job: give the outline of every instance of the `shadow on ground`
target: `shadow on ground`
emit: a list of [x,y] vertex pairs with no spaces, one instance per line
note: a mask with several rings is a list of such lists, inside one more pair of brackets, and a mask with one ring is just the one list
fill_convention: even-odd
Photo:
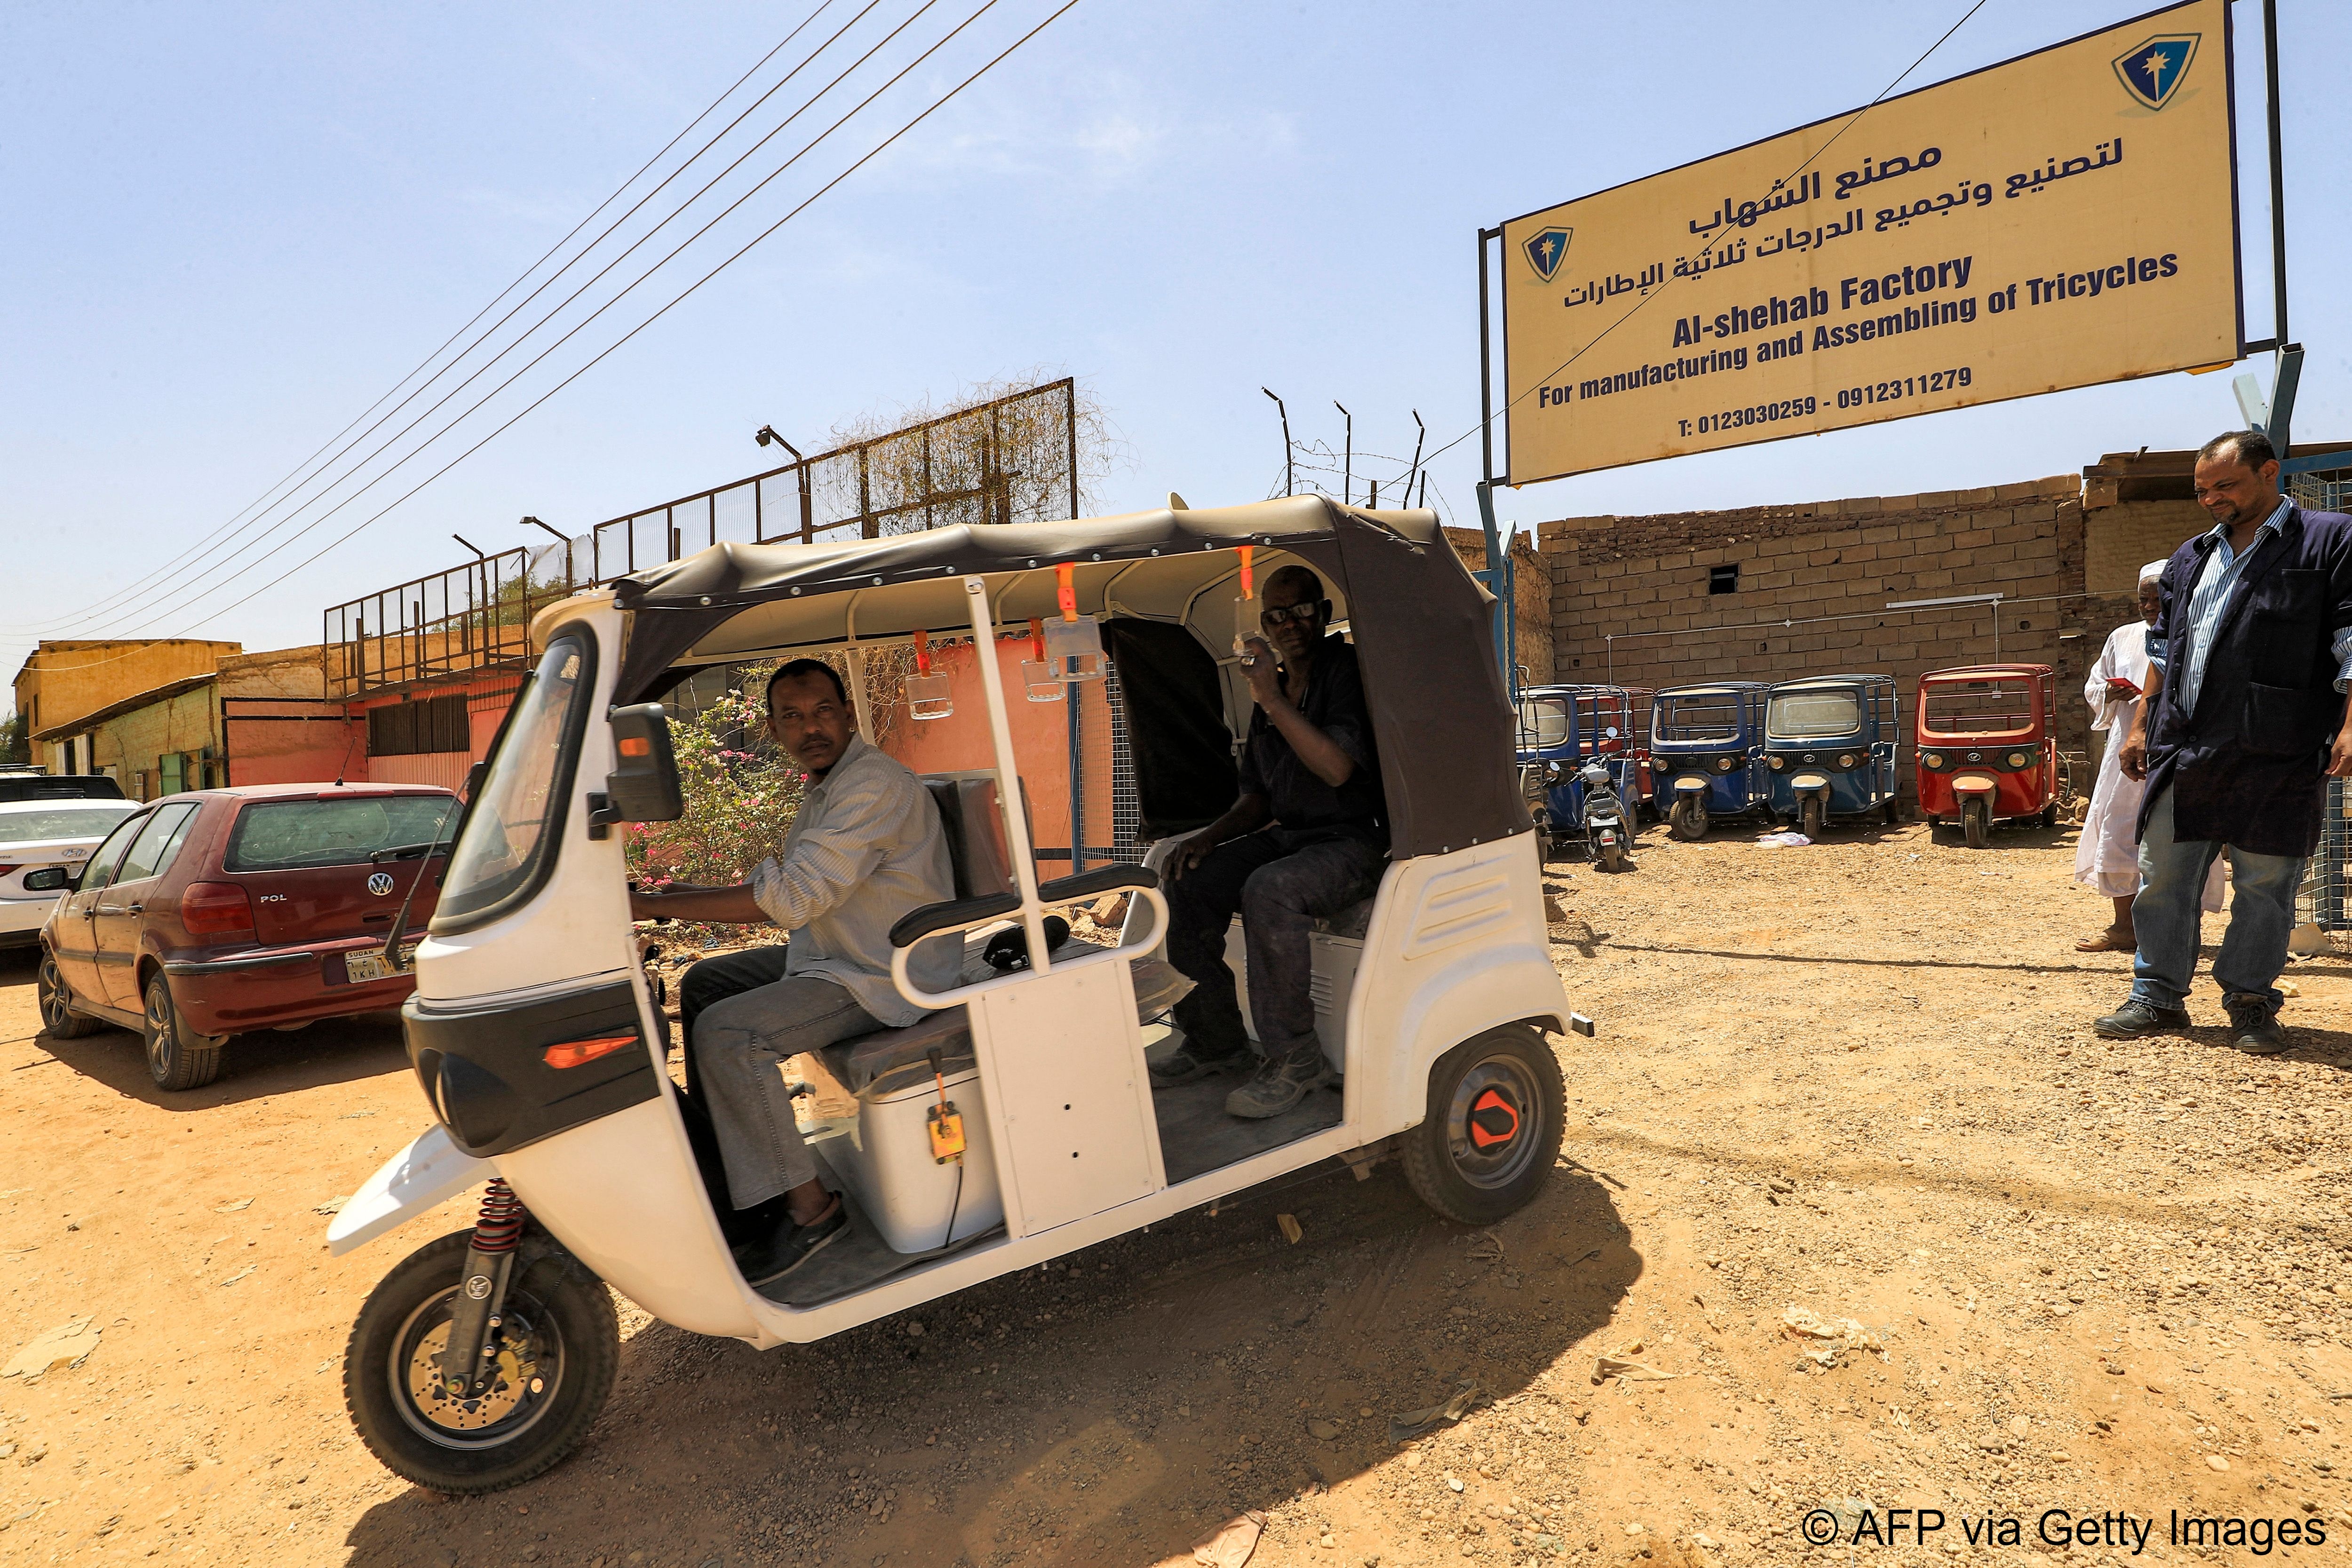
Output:
[[[1602,1181],[1565,1165],[1529,1208],[1493,1229],[1503,1261],[1473,1261],[1486,1235],[1433,1220],[1390,1165],[1360,1184],[1335,1166],[1176,1219],[821,1342],[765,1352],[654,1324],[626,1342],[614,1396],[583,1449],[545,1478],[488,1499],[455,1500],[415,1489],[366,1512],[349,1533],[350,1563],[386,1568],[512,1562],[534,1547],[540,1561],[693,1567],[813,1561],[940,1564],[1150,1564],[1177,1557],[1240,1510],[1276,1507],[1311,1484],[1331,1485],[1394,1456],[1390,1414],[1439,1403],[1468,1378],[1496,1398],[1514,1394],[1608,1321],[1643,1267]],[[1305,1238],[1286,1244],[1276,1215],[1296,1216]]]

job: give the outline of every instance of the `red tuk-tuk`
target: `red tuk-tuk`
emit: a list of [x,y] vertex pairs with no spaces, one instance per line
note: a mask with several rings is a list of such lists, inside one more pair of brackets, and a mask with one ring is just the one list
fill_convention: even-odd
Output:
[[2053,725],[2054,670],[2047,665],[1991,665],[1952,668],[1926,673],[1920,679],[1916,713],[1917,783],[1921,809],[1933,826],[1957,819],[1970,847],[1985,847],[1994,823],[2031,818],[2044,828],[2055,826],[2063,784]]

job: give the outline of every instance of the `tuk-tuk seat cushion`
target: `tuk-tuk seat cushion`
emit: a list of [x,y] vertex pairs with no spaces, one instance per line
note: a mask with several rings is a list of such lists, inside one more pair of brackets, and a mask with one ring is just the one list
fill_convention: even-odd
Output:
[[[911,1026],[856,1037],[824,1048],[826,1067],[845,1089],[854,1094],[883,1096],[929,1081],[933,1071],[929,1052],[939,1049],[940,1072],[950,1075],[973,1068],[976,1061],[966,1007],[961,1005],[931,1012]],[[1162,958],[1147,956],[1129,961],[1139,1023],[1147,1023],[1165,1013],[1192,984]]]

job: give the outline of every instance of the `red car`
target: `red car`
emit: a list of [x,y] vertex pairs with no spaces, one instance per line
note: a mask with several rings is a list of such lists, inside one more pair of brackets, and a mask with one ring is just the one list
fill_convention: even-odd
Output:
[[38,874],[67,889],[43,929],[37,1000],[48,1033],[68,1038],[110,1025],[141,1031],[152,1081],[164,1089],[195,1089],[217,1076],[226,1037],[247,1031],[291,1028],[324,1018],[399,1007],[415,987],[409,955],[418,936],[404,936],[398,967],[385,964],[382,948],[419,873],[404,931],[420,935],[432,913],[459,801],[449,791],[427,786],[309,784],[215,789],[170,795],[121,823],[89,857],[77,878],[61,869]]

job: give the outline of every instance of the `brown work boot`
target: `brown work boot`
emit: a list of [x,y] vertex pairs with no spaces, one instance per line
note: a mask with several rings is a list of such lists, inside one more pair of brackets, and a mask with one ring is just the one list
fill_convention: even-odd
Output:
[[1310,1040],[1279,1058],[1269,1058],[1251,1081],[1234,1090],[1226,1100],[1225,1108],[1230,1114],[1245,1119],[1264,1119],[1277,1116],[1296,1107],[1307,1094],[1333,1079],[1318,1042]]

